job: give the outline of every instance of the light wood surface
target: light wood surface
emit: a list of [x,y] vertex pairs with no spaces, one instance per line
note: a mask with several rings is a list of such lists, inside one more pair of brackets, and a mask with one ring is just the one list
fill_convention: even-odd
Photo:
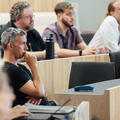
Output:
[[85,101],[81,102],[81,103],[77,108],[74,115],[76,117],[73,117],[73,120],[90,120],[89,117],[89,102],[88,101]]
[[57,92],[58,92],[68,89],[69,79],[71,68],[72,61],[73,62],[85,61],[102,62],[110,62],[109,55],[107,54],[103,55],[99,55],[83,56],[75,57],[65,58],[49,60],[38,61],[38,66],[41,79],[42,80],[44,81],[44,84],[46,92],[49,98],[50,98],[54,97],[52,95],[56,93]]
[[107,93],[110,94],[109,99],[109,104],[110,106],[109,105],[110,109],[110,114],[111,112],[110,117],[111,119],[109,120],[120,120],[120,111],[119,113],[120,109],[120,86],[110,89],[110,92]]
[[8,13],[12,5],[18,1],[26,1],[31,4],[32,7],[34,12],[45,12],[54,11],[54,9],[55,5],[59,2],[63,1],[65,0],[0,0],[0,13],[7,12]]
[[[112,87],[112,84],[114,84],[113,86],[115,87],[105,88],[105,89],[104,93],[101,94],[101,93],[94,94],[94,92],[92,93],[85,92],[83,93],[79,92],[75,93],[73,89],[71,89],[72,92],[69,91],[69,90],[63,91],[65,92],[61,92],[57,94],[56,94],[55,98],[56,100],[59,104],[63,104],[67,99],[72,98],[71,100],[72,101],[67,104],[68,105],[73,105],[77,106],[83,101],[89,101],[90,105],[90,120],[91,120],[93,116],[95,116],[99,118],[101,120],[120,120],[120,112],[119,114],[120,108],[120,80],[115,80],[115,81],[113,80],[114,83],[110,83]],[[102,87],[109,86],[109,83],[105,83],[107,84],[101,84],[100,87],[99,91],[102,91],[104,88]],[[98,85],[97,88],[99,87]],[[97,84],[99,84],[98,82]]]

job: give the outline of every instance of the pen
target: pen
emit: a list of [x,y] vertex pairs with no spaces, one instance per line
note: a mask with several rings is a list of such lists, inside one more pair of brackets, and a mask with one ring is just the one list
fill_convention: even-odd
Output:
[[32,51],[32,47],[30,42],[29,45],[30,51]]

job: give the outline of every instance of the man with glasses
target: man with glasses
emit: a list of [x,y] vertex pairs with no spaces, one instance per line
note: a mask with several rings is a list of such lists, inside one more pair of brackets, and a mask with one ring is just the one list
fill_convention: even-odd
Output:
[[[66,2],[61,2],[57,4],[55,8],[55,12],[58,20],[56,23],[52,24],[44,30],[42,37],[44,38],[48,36],[50,35],[48,34],[53,34],[55,42],[55,49],[58,56],[59,57],[65,57],[87,55],[96,54],[96,47],[88,48],[87,46],[80,35],[77,29],[73,26],[74,20],[74,9],[72,5],[70,3]],[[77,49],[79,50],[74,50],[75,47],[79,48]]]
[[[1,40],[1,36],[2,32],[4,32],[7,28],[12,27],[21,29],[25,31],[26,33],[27,31],[27,41],[28,51],[29,51],[36,56],[37,56],[38,59],[45,58],[45,49],[44,51],[45,47],[44,42],[41,37],[39,33],[33,28],[34,26],[34,17],[31,6],[27,2],[23,1],[19,2],[18,2],[13,5],[10,11],[10,22],[9,22],[5,25],[3,25],[0,31],[0,42]],[[33,51],[35,52],[32,52]]]

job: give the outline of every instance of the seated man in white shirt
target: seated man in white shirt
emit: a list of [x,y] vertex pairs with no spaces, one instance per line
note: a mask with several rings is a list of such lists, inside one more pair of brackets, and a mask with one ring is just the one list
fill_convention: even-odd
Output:
[[100,46],[104,46],[106,48],[111,52],[115,52],[120,50],[119,43],[119,36],[120,32],[119,32],[120,16],[120,1],[117,0],[117,1],[110,2],[108,6],[108,13],[107,13],[105,18],[98,30],[89,44],[89,46],[95,46],[99,47]]

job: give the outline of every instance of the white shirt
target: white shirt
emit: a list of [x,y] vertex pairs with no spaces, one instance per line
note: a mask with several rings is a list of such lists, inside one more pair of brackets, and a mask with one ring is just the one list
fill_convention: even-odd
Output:
[[99,46],[103,45],[109,50],[112,52],[115,52],[120,50],[120,48],[118,44],[120,32],[119,31],[119,25],[116,19],[114,18],[116,17],[111,16],[107,16],[104,20],[100,27],[97,31],[92,40],[90,41],[89,46]]

